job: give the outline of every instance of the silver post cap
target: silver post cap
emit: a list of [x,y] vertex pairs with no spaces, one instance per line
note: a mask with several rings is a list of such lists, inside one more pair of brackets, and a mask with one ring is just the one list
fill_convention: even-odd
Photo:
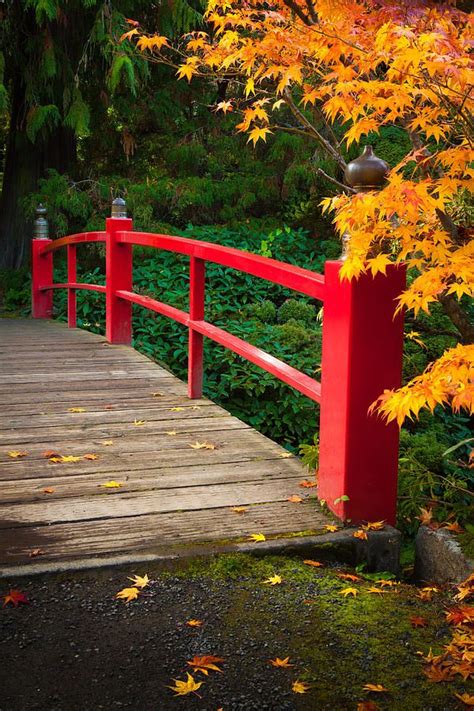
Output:
[[112,203],[111,216],[113,218],[127,218],[126,201],[122,198],[119,197],[114,199]]
[[47,209],[44,205],[40,203],[36,209],[36,218],[34,222],[34,239],[49,239],[49,229],[48,222],[46,218],[47,213]]

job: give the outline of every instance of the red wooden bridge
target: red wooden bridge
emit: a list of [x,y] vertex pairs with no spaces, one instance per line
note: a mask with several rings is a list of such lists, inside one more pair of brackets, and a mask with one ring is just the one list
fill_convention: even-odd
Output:
[[[254,533],[277,535],[306,531],[321,532],[328,520],[315,500],[296,504],[287,499],[306,491],[297,486],[308,474],[295,457],[202,396],[204,337],[210,338],[263,368],[321,405],[318,495],[339,518],[354,521],[383,519],[395,522],[398,429],[367,413],[370,405],[384,389],[398,386],[401,377],[402,317],[394,317],[395,299],[404,288],[404,269],[393,267],[374,278],[367,274],[353,282],[339,280],[340,261],[327,262],[324,275],[239,250],[175,236],[134,232],[121,200],[116,200],[104,231],[77,234],[53,241],[45,238],[40,217],[32,252],[32,320],[0,320],[0,390],[3,403],[1,441],[0,565],[12,567],[39,555],[43,560],[78,559],[131,554],[136,556],[156,555],[173,546],[215,540],[241,540]],[[205,320],[205,262],[212,262],[259,277],[324,302],[322,383]],[[188,382],[187,387],[164,369],[131,349],[133,304],[174,319],[189,328]],[[190,261],[190,304],[188,313],[133,291],[133,245],[146,246],[187,255]],[[81,288],[104,293],[106,301],[106,337],[101,337],[76,329],[76,293]],[[106,243],[106,286],[77,282],[76,245],[93,242]],[[51,321],[54,289],[68,290],[68,326]],[[53,254],[64,247],[68,254],[68,282],[53,282]]]

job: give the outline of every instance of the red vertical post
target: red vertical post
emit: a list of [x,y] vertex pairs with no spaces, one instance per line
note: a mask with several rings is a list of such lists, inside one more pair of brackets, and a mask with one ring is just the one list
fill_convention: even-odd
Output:
[[44,248],[52,242],[48,237],[48,223],[46,217],[46,208],[40,204],[36,210],[36,219],[34,225],[34,238],[32,242],[31,265],[32,263],[32,314],[33,318],[49,318],[52,316],[53,302],[53,294],[51,290],[42,290],[46,286],[53,284],[53,252],[44,253]]
[[189,326],[188,367],[188,394],[189,398],[196,399],[202,397],[203,373],[203,336],[194,330],[192,325],[192,321],[199,321],[204,319],[205,275],[205,261],[201,259],[191,256],[190,261],[190,279],[189,312],[191,322]]
[[[67,248],[68,283],[77,283],[77,264],[76,245],[68,245]],[[76,312],[76,289],[69,287],[68,290],[68,328],[76,328],[77,323]]]
[[125,201],[119,198],[113,200],[112,211],[112,217],[106,219],[106,338],[110,343],[119,344],[130,344],[132,336],[132,303],[119,298],[116,294],[117,290],[132,290],[133,277],[132,272],[132,245],[119,243],[116,238],[117,232],[131,230],[133,226],[132,220],[126,217],[126,210]]
[[403,314],[395,316],[396,298],[405,288],[405,267],[388,266],[386,276],[365,274],[356,280],[340,281],[339,272],[342,262],[326,262],[323,330],[320,437],[320,457],[318,494],[339,517],[353,522],[383,520],[395,524],[397,485],[399,433],[396,423],[387,424],[376,414],[368,414],[369,407],[384,390],[399,387],[401,379],[403,336]]

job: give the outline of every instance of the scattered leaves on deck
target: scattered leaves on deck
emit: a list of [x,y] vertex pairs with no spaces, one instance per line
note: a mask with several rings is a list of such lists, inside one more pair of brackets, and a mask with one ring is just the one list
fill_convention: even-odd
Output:
[[188,446],[196,450],[204,449],[209,450],[214,450],[216,449],[216,445],[212,443],[206,442],[202,442],[196,441],[195,443],[191,444]]
[[316,481],[308,480],[304,480],[299,483],[299,485],[300,487],[305,488],[312,488],[317,486],[317,482]]
[[339,528],[337,525],[331,524],[326,524],[324,527],[325,530],[329,532],[335,532],[339,530]]
[[250,534],[248,540],[254,542],[262,542],[266,540],[266,538],[264,534],[260,533],[253,533],[255,534]]
[[103,446],[112,446],[114,444],[113,440],[105,440],[100,442]]
[[8,457],[15,459],[26,457],[29,453],[26,451],[12,450],[7,452]]
[[104,488],[117,489],[122,487],[124,485],[120,482],[118,482],[114,480],[111,480],[107,482],[99,485],[100,486]]
[[43,489],[42,492],[46,494],[51,494],[55,493],[55,488],[51,487],[47,487]]
[[83,454],[83,459],[93,461],[99,459],[99,455],[95,453],[89,453],[84,455]]
[[134,426],[142,426],[146,424],[146,420],[139,420],[135,419],[133,423]]
[[292,503],[301,503],[305,500],[303,498],[297,495],[293,495],[289,497],[288,498],[287,500]]
[[69,409],[68,407],[68,412],[73,413],[81,413],[86,412],[86,409],[83,407],[70,407]]
[[231,511],[238,514],[243,514],[247,512],[247,508],[242,506],[234,506],[236,507],[231,507]]

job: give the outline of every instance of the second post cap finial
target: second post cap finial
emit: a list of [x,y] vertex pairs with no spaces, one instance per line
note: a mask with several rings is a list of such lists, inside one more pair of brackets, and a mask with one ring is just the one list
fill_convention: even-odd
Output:
[[366,145],[362,153],[359,157],[347,164],[344,175],[345,183],[357,191],[362,191],[376,190],[381,188],[391,167],[383,160],[376,156],[371,145]]

